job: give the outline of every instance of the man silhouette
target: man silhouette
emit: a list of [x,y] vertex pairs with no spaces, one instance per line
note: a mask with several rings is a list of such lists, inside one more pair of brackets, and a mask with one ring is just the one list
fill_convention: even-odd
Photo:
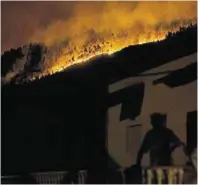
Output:
[[173,133],[173,131],[165,127],[166,119],[166,115],[161,114],[157,113],[155,113],[151,115],[151,123],[153,127],[150,131],[147,132],[143,140],[142,146],[140,148],[137,157],[137,164],[140,165],[144,153],[148,153],[149,151],[150,157],[150,163],[152,166],[161,165],[170,165],[172,164],[172,160],[171,155],[175,148],[176,148],[182,144],[178,137]]

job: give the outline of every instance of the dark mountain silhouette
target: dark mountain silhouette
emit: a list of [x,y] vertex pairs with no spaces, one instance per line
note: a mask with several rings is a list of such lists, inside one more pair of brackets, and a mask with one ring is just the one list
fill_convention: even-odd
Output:
[[[175,34],[169,34],[166,40],[159,42],[127,47],[111,56],[101,56],[92,61],[78,65],[73,66],[60,73],[27,83],[21,84],[10,83],[2,86],[2,175],[26,173],[40,171],[63,170],[73,170],[85,168],[92,171],[96,170],[97,172],[108,167],[108,158],[106,146],[106,114],[109,103],[108,100],[108,92],[107,88],[109,84],[121,79],[138,74],[147,70],[164,64],[181,57],[197,52],[197,25],[183,29]],[[7,64],[10,56],[15,57],[11,50],[11,54],[5,53],[2,57],[2,73],[5,74],[10,64]],[[101,183],[103,182],[101,177]]]

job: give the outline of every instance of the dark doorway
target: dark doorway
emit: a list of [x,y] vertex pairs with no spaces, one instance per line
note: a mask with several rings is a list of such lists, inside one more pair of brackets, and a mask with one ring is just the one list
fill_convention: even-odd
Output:
[[188,112],[187,115],[187,142],[186,140],[187,148],[187,152],[190,153],[193,149],[194,148],[197,146],[197,111],[191,111],[193,112]]

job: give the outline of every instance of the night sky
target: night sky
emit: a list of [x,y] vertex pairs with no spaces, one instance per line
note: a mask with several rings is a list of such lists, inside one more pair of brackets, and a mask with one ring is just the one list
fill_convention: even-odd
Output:
[[169,23],[176,19],[187,19],[196,17],[196,2],[35,2],[6,2],[1,2],[2,22],[2,51],[12,48],[15,48],[34,40],[48,43],[49,37],[54,37],[50,42],[53,46],[54,42],[61,42],[70,36],[70,32],[79,32],[83,30],[87,30],[94,28],[100,32],[101,31],[112,29],[112,30],[128,28],[129,22],[136,26],[140,24],[144,27],[147,25],[155,25],[161,22]]

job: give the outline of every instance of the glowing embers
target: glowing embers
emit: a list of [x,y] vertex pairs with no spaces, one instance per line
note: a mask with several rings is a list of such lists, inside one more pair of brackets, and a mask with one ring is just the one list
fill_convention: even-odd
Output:
[[166,37],[170,32],[174,33],[180,31],[182,26],[182,28],[189,27],[189,24],[181,24],[174,28],[169,27],[171,28],[153,30],[151,29],[146,32],[141,33],[125,32],[117,34],[110,34],[101,36],[97,36],[93,38],[88,38],[86,41],[79,37],[76,37],[64,44],[59,45],[53,48],[49,48],[48,52],[46,55],[43,67],[41,72],[34,73],[34,77],[33,78],[29,76],[28,79],[32,80],[37,79],[54,74],[54,73],[58,73],[73,65],[86,62],[95,57],[101,55],[110,55],[122,49],[131,45],[138,45],[146,43],[160,41],[166,38]]
[[110,55],[115,52],[120,50],[131,45],[136,45],[145,43],[149,42],[153,42],[165,39],[167,32],[162,33],[164,34],[156,34],[156,36],[150,36],[144,37],[142,36],[139,38],[132,37],[125,40],[121,38],[111,38],[106,42],[96,43],[100,41],[98,41],[95,43],[90,43],[86,46],[82,45],[81,47],[79,44],[78,48],[74,47],[72,51],[70,46],[62,49],[60,53],[58,53],[51,63],[52,63],[51,67],[47,69],[47,71],[43,74],[47,73],[54,74],[52,73],[60,72],[66,68],[72,65],[85,62],[96,56],[105,54]]

